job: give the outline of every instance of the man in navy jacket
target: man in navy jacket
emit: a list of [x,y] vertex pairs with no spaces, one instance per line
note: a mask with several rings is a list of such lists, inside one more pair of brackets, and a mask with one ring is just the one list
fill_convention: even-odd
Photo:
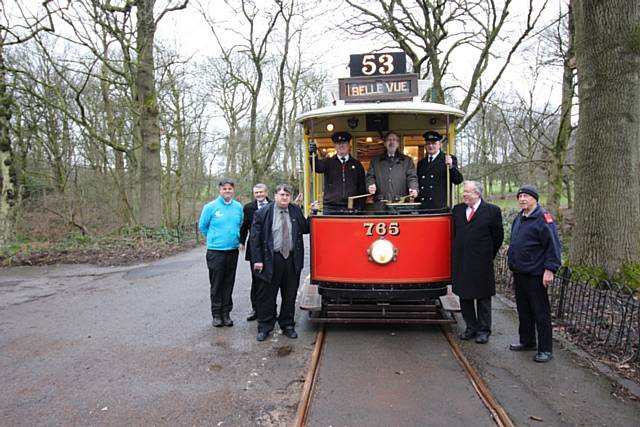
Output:
[[536,349],[536,331],[537,333],[537,352],[533,360],[542,363],[552,360],[552,333],[551,314],[547,288],[553,283],[555,273],[561,265],[561,244],[553,218],[538,203],[538,193],[534,186],[524,185],[519,190],[517,195],[521,211],[513,222],[508,253],[508,264],[513,273],[519,322],[519,343],[510,345],[511,351],[523,351]]

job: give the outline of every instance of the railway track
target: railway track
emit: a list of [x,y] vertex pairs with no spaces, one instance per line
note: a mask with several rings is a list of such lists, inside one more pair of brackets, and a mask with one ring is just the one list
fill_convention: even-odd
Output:
[[[445,327],[440,326],[440,330],[447,342],[451,350],[479,398],[490,413],[496,425],[502,427],[513,427],[514,425],[504,408],[495,399],[477,371],[465,356],[460,347],[451,333],[447,331]],[[327,333],[324,325],[321,325],[317,335],[312,355],[311,364],[306,376],[298,408],[294,425],[297,427],[303,427],[307,425],[307,420],[314,393],[314,389],[318,375],[319,369],[319,364],[324,346]]]

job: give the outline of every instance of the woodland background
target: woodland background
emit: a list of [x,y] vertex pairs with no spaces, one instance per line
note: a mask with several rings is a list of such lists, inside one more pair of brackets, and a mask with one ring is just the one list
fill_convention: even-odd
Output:
[[[544,206],[558,218],[563,234],[566,262],[607,278],[638,283],[640,271],[640,0],[435,0],[345,0],[341,1],[277,0],[245,0],[214,2],[187,0],[20,0],[2,5],[0,16],[0,243],[5,260],[39,245],[88,242],[114,234],[174,235],[169,230],[188,230],[198,217],[202,204],[216,195],[216,178],[224,174],[237,178],[237,199],[248,202],[252,185],[260,180],[271,186],[283,181],[301,188],[304,151],[301,129],[293,121],[299,113],[330,104],[336,77],[347,77],[348,54],[374,50],[402,50],[408,55],[412,71],[431,83],[424,100],[456,106],[468,113],[458,125],[457,152],[465,177],[484,181],[487,198],[513,212],[515,192],[523,182],[538,186]],[[207,30],[183,41],[176,38],[196,25]],[[210,47],[209,51],[192,54],[191,43]],[[347,53],[347,40],[362,50]],[[341,66],[341,76],[332,75],[336,60]]]

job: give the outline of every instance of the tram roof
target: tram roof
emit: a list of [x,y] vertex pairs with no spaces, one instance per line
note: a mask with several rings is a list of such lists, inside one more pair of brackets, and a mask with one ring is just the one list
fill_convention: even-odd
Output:
[[380,102],[376,103],[352,103],[325,107],[309,111],[299,115],[296,119],[297,123],[302,123],[306,120],[313,118],[323,118],[341,116],[346,116],[355,114],[372,113],[409,114],[446,114],[461,117],[465,115],[464,111],[443,104],[424,102]]

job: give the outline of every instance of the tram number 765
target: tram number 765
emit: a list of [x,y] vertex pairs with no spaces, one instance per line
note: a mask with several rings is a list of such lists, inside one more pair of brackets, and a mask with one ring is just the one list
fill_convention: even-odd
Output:
[[383,236],[387,234],[394,236],[400,234],[399,222],[392,222],[388,224],[383,222],[377,223],[370,222],[372,223],[364,223],[363,225],[366,230],[366,236],[373,236],[374,232],[379,236]]

